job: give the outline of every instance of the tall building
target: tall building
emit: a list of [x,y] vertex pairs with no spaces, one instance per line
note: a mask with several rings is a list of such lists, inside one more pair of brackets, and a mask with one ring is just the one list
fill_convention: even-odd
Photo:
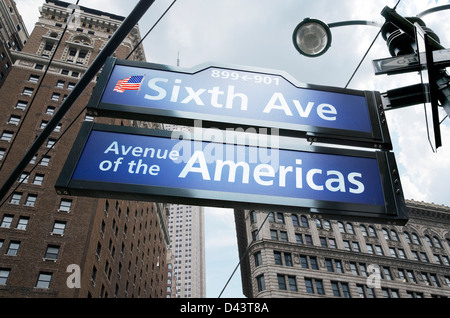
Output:
[[[75,197],[57,195],[54,186],[83,121],[94,119],[85,115],[84,109],[96,84],[96,78],[89,85],[29,164],[23,174],[12,188],[9,196],[0,203],[0,297],[165,297],[167,280],[166,255],[169,238],[167,229],[168,207],[158,203]],[[3,183],[64,100],[122,22],[124,17],[84,7],[80,7],[70,19],[72,10],[69,3],[55,0],[45,0],[40,10],[40,17],[33,31],[22,50],[9,50],[13,62],[7,79],[0,90],[0,183]],[[117,58],[125,58],[140,41],[140,27],[136,26],[114,53]],[[100,122],[119,125],[139,125],[133,121],[102,118],[97,118]],[[142,47],[138,47],[130,59],[144,61],[145,57]],[[63,35],[67,21],[71,24]]]
[[206,292],[205,267],[204,224],[204,215],[203,208],[198,206],[170,205],[169,231],[171,240],[170,248],[172,256],[172,260],[168,263],[171,269],[171,275],[168,285],[173,284],[168,291],[167,297],[176,298],[206,298]]
[[[328,297],[363,298],[367,297],[386,298],[411,298],[450,297],[450,207],[440,206],[412,201],[406,201],[410,219],[405,226],[401,226],[337,221],[313,218],[306,211],[299,210],[290,213],[235,210],[236,226],[240,256],[246,255],[241,264],[242,281],[244,296],[255,298],[305,298]],[[266,223],[261,226],[268,215]]]
[[[170,215],[169,219],[170,251],[170,257],[167,261],[168,270],[169,274],[167,288],[167,298],[206,298],[205,242],[204,219],[204,208],[197,206],[191,206],[170,204],[169,209]],[[175,125],[163,124],[164,130],[188,132],[192,130],[190,127]]]
[[1,40],[0,49],[0,87],[1,87],[10,71],[13,61],[10,52],[13,51],[21,51],[23,48],[27,40],[29,35],[21,16],[18,11],[14,0],[0,0],[0,42]]

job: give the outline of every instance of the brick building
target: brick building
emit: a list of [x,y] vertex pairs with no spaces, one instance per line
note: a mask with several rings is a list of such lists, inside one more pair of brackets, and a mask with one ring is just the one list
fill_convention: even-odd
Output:
[[[0,207],[0,297],[165,297],[167,276],[166,264],[166,253],[169,240],[167,229],[168,210],[164,205],[150,202],[135,202],[77,197],[57,196],[54,185],[83,121],[94,119],[85,115],[84,108],[96,83],[95,79],[83,93],[30,163]],[[3,183],[68,94],[124,19],[120,16],[88,8],[81,7],[72,23],[63,36],[63,31],[71,13],[68,2],[52,0],[46,0],[40,10],[40,18],[22,50],[9,50],[12,62],[8,77],[0,90],[0,182]],[[115,52],[116,57],[125,59],[141,38],[137,25]],[[138,122],[100,118],[95,121],[119,125],[142,125]],[[141,46],[132,54],[131,59],[143,61],[146,57]]]
[[431,298],[450,297],[450,207],[411,201],[406,201],[410,219],[405,226],[401,226],[337,221],[313,218],[307,210],[299,209],[293,213],[270,212],[268,219],[256,237],[256,233],[266,218],[268,212],[245,210],[236,210],[235,215],[240,257],[248,252],[241,264],[242,281],[244,295],[253,298],[327,298],[331,297],[354,298]]
[[21,51],[23,48],[29,36],[24,23],[16,6],[15,1],[11,0],[1,0],[0,3],[0,73],[0,87],[4,83],[13,63],[10,52],[13,51]]

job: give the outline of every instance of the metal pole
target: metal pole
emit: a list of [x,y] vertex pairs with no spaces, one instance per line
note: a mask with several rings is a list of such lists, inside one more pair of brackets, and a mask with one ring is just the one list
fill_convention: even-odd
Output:
[[154,0],[140,0],[133,10],[116,31],[111,38],[79,81],[41,133],[35,140],[27,152],[0,189],[0,201],[3,199],[35,154],[43,144],[84,90],[101,69],[109,56],[112,55],[126,37],[132,30],[149,8],[154,2]]

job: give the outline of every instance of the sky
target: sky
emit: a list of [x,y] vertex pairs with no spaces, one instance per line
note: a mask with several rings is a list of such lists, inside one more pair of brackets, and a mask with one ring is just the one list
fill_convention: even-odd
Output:
[[[296,26],[306,17],[316,18],[328,23],[352,20],[365,20],[385,23],[380,13],[385,6],[395,7],[397,0],[230,0],[184,0],[177,2],[143,42],[147,61],[160,64],[175,65],[179,56],[180,66],[189,68],[204,63],[253,67],[286,72],[298,81],[304,83],[338,87],[345,87],[380,29],[372,26],[359,26],[332,28],[333,44],[327,53],[317,58],[310,58],[299,55],[292,44],[292,34]],[[450,180],[450,118],[441,123],[443,147],[434,153],[428,141],[423,104],[387,112],[388,125],[406,199],[450,206],[449,186]],[[206,212],[206,263],[207,297],[217,298],[239,262],[233,212],[229,210],[208,208]],[[348,86],[352,89],[384,91],[421,82],[418,73],[391,76],[374,74],[372,60],[390,57],[385,41],[380,35]],[[129,14],[139,0],[80,0],[79,5],[125,16]],[[444,47],[450,47],[450,35],[447,24],[450,18],[450,9],[422,17],[426,24],[439,36]],[[432,7],[448,4],[450,0],[402,0],[396,11],[403,16],[414,16]],[[169,6],[173,0],[156,0],[138,24],[143,37]],[[45,0],[15,0],[30,34],[38,18],[38,9]],[[222,298],[243,297],[239,269],[223,293]],[[439,115],[442,120],[445,116],[443,110]],[[65,1],[76,4],[75,0]]]

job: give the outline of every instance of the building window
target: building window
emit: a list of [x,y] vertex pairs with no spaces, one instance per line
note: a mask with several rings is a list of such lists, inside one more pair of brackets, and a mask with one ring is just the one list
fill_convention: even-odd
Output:
[[10,119],[8,120],[8,124],[10,124],[18,126],[20,122],[21,118],[20,116],[11,115]]
[[298,291],[297,285],[296,278],[295,276],[288,276],[289,290],[292,291]]
[[292,222],[294,226],[298,226],[300,225],[299,222],[298,216],[294,214],[291,215]]
[[11,204],[19,205],[22,197],[22,193],[16,193],[18,192],[14,193],[13,194],[11,198],[10,203]]
[[34,83],[38,83],[39,80],[39,76],[35,75],[30,75],[28,81]]
[[26,230],[29,220],[29,218],[27,217],[20,217],[17,225],[16,229],[22,230]]
[[50,161],[50,157],[48,156],[43,156],[39,164],[43,166],[49,166]]
[[65,230],[66,224],[66,222],[60,221],[55,221],[54,224],[52,231],[52,234],[61,235],[63,235]]
[[255,267],[257,267],[261,265],[262,265],[262,255],[260,251],[258,253],[257,251],[254,255]]
[[370,288],[365,285],[363,285],[357,284],[357,288],[359,295],[360,298],[375,298],[374,288]]
[[10,269],[8,269],[0,268],[0,286],[8,284],[7,283],[7,281],[10,273]]
[[2,223],[0,225],[1,228],[10,228],[13,220],[13,216],[11,215],[4,215],[2,221]]
[[301,226],[307,228],[309,228],[309,224],[308,220],[306,216],[302,215],[301,218]]
[[41,186],[42,184],[44,179],[44,175],[38,174],[36,174],[34,179],[33,181],[33,185],[36,185]]
[[51,148],[55,145],[56,141],[56,139],[49,138],[47,142],[47,148]]
[[287,290],[287,286],[286,284],[285,277],[284,275],[278,274],[277,277],[278,282],[278,286],[280,290]]
[[49,245],[46,250],[44,257],[46,259],[53,260],[57,260],[60,248],[59,246]]
[[32,89],[34,88],[31,88],[25,87],[22,92],[23,95],[28,96],[32,96],[34,90]]
[[52,93],[52,95],[51,100],[54,101],[59,101],[61,95],[58,93]]
[[16,109],[25,110],[27,106],[27,102],[25,101],[21,101],[19,100],[16,105],[15,107]]
[[12,140],[13,136],[13,132],[7,131],[5,131],[2,133],[1,140],[9,142]]
[[275,230],[270,230],[271,239],[274,240],[278,240],[278,232]]
[[48,106],[46,110],[46,115],[53,115],[55,112],[55,107],[51,106]]
[[70,212],[72,204],[72,200],[62,199],[60,203],[59,209],[57,210],[65,212]]
[[16,256],[20,247],[20,242],[16,241],[11,241],[8,248],[6,255],[15,256]]
[[36,283],[36,288],[42,288],[47,289],[49,288],[52,277],[52,273],[40,272],[42,273],[39,273],[38,279]]
[[257,277],[256,277],[258,292],[264,291],[266,289],[265,284],[264,274],[262,275],[261,275]]
[[305,285],[307,293],[314,294],[325,295],[325,290],[324,292],[323,284],[322,280],[317,279],[305,278]]
[[48,121],[42,120],[40,125],[40,129],[45,129],[45,128],[48,123]]
[[58,88],[64,88],[65,82],[66,81],[58,80],[56,86]]
[[32,207],[34,207],[36,203],[37,197],[37,195],[29,194],[27,197],[25,204],[25,206]]

